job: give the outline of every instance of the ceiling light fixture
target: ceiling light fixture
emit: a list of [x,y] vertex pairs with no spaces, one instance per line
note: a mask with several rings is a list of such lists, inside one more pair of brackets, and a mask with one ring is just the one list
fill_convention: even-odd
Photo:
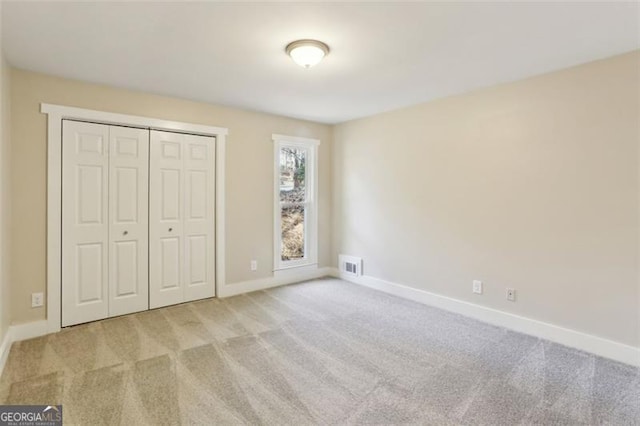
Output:
[[286,53],[299,65],[305,68],[309,68],[319,63],[329,52],[329,47],[325,43],[315,40],[304,39],[306,40],[298,40],[292,42],[286,46]]

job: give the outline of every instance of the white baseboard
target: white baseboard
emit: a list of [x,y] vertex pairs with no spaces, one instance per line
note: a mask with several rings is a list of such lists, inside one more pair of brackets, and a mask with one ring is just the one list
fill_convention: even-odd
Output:
[[13,324],[10,328],[13,342],[24,340],[49,334],[48,324],[47,320],[40,320],[32,322],[14,325]]
[[288,271],[285,275],[276,276],[253,280],[244,281],[231,284],[227,284],[218,289],[217,297],[223,298],[237,295],[254,291],[262,290],[275,287],[327,276],[333,275],[335,268],[323,267],[312,271],[304,270],[297,272],[293,269]]
[[21,324],[13,325],[9,327],[0,345],[0,375],[1,375],[8,357],[12,344],[15,342],[45,335],[49,333],[48,328],[48,324],[46,320],[37,321]]
[[585,333],[513,314],[429,292],[368,276],[357,277],[339,272],[336,268],[332,268],[331,275],[353,283],[361,285],[407,299],[456,313],[498,326],[551,341],[634,366],[640,367],[640,348],[613,341]]
[[11,328],[8,328],[2,341],[0,344],[0,376],[1,376],[9,354],[12,343]]

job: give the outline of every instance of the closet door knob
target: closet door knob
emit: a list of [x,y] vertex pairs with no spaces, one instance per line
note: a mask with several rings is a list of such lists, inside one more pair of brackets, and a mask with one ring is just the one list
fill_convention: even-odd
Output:
[[123,235],[126,235],[124,236],[128,235],[128,231],[125,230],[123,233]]
[[168,230],[170,233],[173,229],[174,228],[169,228]]

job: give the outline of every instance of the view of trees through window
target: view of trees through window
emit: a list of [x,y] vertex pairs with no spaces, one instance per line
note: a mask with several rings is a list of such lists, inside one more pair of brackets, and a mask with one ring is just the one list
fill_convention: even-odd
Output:
[[280,151],[280,194],[281,216],[281,257],[283,261],[305,258],[305,217],[306,189],[305,182],[306,150],[287,147],[282,147]]

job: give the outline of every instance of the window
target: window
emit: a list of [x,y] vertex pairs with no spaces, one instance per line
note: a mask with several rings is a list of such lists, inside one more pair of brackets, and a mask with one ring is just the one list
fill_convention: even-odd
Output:
[[274,198],[275,205],[274,214],[274,270],[278,270],[313,265],[317,264],[317,149],[320,141],[311,139],[278,135],[273,135],[274,147],[274,187],[275,191]]

